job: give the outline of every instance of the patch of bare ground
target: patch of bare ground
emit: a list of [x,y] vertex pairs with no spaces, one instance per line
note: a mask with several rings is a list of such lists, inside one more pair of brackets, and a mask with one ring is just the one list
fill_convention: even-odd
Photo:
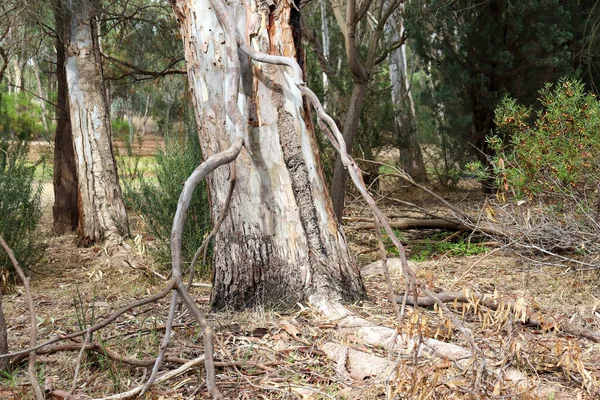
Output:
[[[511,398],[528,399],[596,399],[600,359],[599,344],[556,330],[533,327],[519,322],[526,307],[536,310],[547,320],[566,320],[591,329],[600,329],[600,320],[595,316],[600,290],[597,272],[563,274],[557,269],[536,270],[508,253],[498,252],[489,256],[457,257],[442,256],[432,260],[413,264],[420,279],[436,292],[469,290],[492,295],[522,305],[513,309],[489,310],[477,301],[449,304],[450,308],[470,329],[487,358],[487,365],[496,374],[485,377],[490,396],[474,396],[470,369],[431,353],[418,356],[418,347],[401,355],[387,347],[366,345],[360,336],[340,330],[336,320],[326,320],[319,312],[304,305],[285,313],[259,309],[243,312],[224,312],[207,314],[216,331],[215,355],[218,388],[227,399],[423,399]],[[150,238],[133,222],[133,236],[140,235],[143,243],[130,241],[132,250],[145,268],[132,269],[114,262],[102,246],[83,248],[78,246],[75,234],[52,238],[49,232],[51,207],[47,207],[40,235],[48,240],[48,249],[42,264],[35,269],[31,283],[38,315],[38,342],[78,330],[101,319],[123,305],[162,289],[166,284],[149,270],[159,268],[143,253],[141,244],[152,245]],[[162,339],[169,302],[168,297],[154,304],[131,310],[92,337],[95,347],[86,354],[73,399],[97,398],[128,390],[144,382]],[[445,315],[433,308],[407,306],[402,326],[394,316],[384,281],[376,266],[366,264],[376,259],[376,238],[372,232],[347,230],[347,234],[361,265],[370,298],[349,307],[353,312],[376,323],[416,337],[434,338],[465,347],[464,340]],[[63,346],[62,351],[38,356],[38,372],[54,390],[68,392],[73,384],[74,371],[81,340],[62,342],[49,347]],[[202,338],[192,317],[182,308],[175,321],[174,332],[163,371],[172,370],[204,353]],[[145,398],[154,399],[210,398],[205,388],[203,363],[155,386]],[[15,292],[3,297],[11,350],[26,348],[29,342],[27,304],[18,286]],[[0,378],[0,399],[33,399],[23,363],[15,372]],[[372,361],[385,360],[390,365],[385,374],[371,374],[368,357],[357,364],[351,356],[354,351],[376,356]],[[209,309],[210,286],[198,281],[191,293],[202,308]],[[333,362],[323,351],[326,343],[340,343],[350,349],[346,356]],[[509,368],[514,368],[531,378],[531,384],[514,385],[504,374]],[[403,292],[405,284],[403,276],[390,260],[393,284],[398,294]],[[428,208],[435,208],[412,191],[397,195]],[[448,193],[452,201],[479,201],[477,194]],[[365,218],[357,201],[350,209],[349,218]],[[388,215],[403,213],[401,207],[388,202],[385,211]],[[423,233],[405,232],[410,250],[410,239]],[[553,388],[553,392],[538,391],[540,385]]]

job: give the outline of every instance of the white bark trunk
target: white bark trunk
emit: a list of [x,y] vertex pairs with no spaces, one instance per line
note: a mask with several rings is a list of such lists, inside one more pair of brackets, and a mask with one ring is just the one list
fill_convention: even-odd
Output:
[[[143,137],[146,133],[146,125],[149,118],[150,97],[149,93],[148,95],[147,93],[146,98],[145,107],[141,125],[141,136]],[[138,133],[140,129],[138,125]]]
[[46,104],[44,100],[45,98],[42,87],[40,76],[39,66],[37,61],[35,57],[33,57],[32,60],[33,67],[36,80],[38,95],[40,102],[41,112],[41,116],[43,125],[46,132],[48,131],[48,124],[46,116]]
[[[326,61],[329,61],[330,48],[329,31],[329,27],[327,15],[327,5],[326,0],[321,0],[320,3],[321,23],[322,35],[322,39],[323,55]],[[327,74],[324,72],[322,72],[322,79],[324,92],[327,93],[329,84]],[[325,109],[327,104],[324,104]]]
[[112,135],[107,101],[103,83],[97,37],[96,22],[93,16],[92,0],[67,0],[69,9],[73,12],[67,63],[67,74],[71,120],[73,131],[73,141],[78,175],[79,203],[80,215],[79,230],[85,242],[95,242],[105,239],[118,240],[128,232],[126,213],[118,181],[111,140]]
[[125,115],[127,120],[129,132],[129,136],[128,138],[129,146],[133,144],[134,135],[133,112],[133,107],[131,98],[130,98],[125,101],[126,108],[125,111]]
[[[247,57],[241,58],[242,80],[239,88],[227,87],[227,62],[223,31],[207,0],[176,1],[175,10],[179,18],[185,48],[191,89],[200,131],[200,138],[205,158],[228,148],[234,136],[233,122],[226,117],[225,104],[230,90],[240,90],[239,108],[247,124],[244,148],[237,160],[237,181],[229,212],[216,239],[215,250],[213,305],[218,308],[226,306],[240,307],[258,303],[285,306],[290,306],[311,296],[332,296],[336,298],[355,299],[362,295],[364,289],[347,249],[344,236],[335,219],[316,153],[317,149],[308,112],[290,74],[284,67],[250,63]],[[294,13],[288,1],[275,1],[275,6],[270,8],[264,3],[249,2],[246,9],[241,3],[234,3],[230,12],[235,12],[238,29],[253,47],[268,53],[296,57],[299,43],[294,41]],[[221,212],[228,190],[226,169],[219,169],[208,179],[213,219]]]
[[[421,182],[427,179],[422,153],[416,135],[416,116],[413,98],[409,86],[409,76],[407,68],[406,51],[406,44],[404,44],[390,54],[390,76],[392,101],[395,108],[394,125],[396,141],[400,151],[400,162],[403,169],[417,181]],[[386,36],[394,43],[401,39],[404,30],[401,11],[403,7],[402,4],[397,12],[391,15],[385,26]]]

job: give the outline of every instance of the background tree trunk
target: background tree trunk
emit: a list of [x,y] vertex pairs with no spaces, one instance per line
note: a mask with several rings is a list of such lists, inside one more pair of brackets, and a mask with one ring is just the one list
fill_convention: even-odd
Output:
[[37,94],[40,99],[41,115],[42,122],[45,130],[47,133],[49,128],[46,116],[46,103],[45,101],[46,97],[43,92],[40,75],[39,66],[38,62],[35,56],[31,58],[35,77],[36,79]]
[[54,178],[53,183],[55,200],[53,208],[53,229],[56,234],[62,234],[76,229],[79,221],[79,213],[77,201],[78,195],[77,189],[78,185],[75,157],[73,147],[68,94],[68,88],[66,72],[66,41],[69,37],[70,19],[70,13],[64,5],[63,0],[56,0],[54,10],[55,25],[57,34],[56,42],[57,62],[56,78],[57,82],[57,98],[55,111],[56,119],[55,147],[54,152]]
[[[283,67],[256,63],[251,65],[247,57],[242,57],[242,80],[240,88],[228,88],[225,83],[228,72],[223,41],[224,34],[207,0],[174,2],[180,24],[185,50],[191,89],[200,131],[200,140],[205,157],[228,148],[234,135],[233,123],[226,116],[225,105],[229,90],[240,90],[239,108],[249,125],[246,130],[245,146],[237,160],[237,180],[229,212],[215,240],[214,281],[212,299],[214,308],[251,306],[256,304],[289,307],[300,301],[330,297],[354,301],[364,294],[364,289],[357,270],[350,256],[343,233],[336,221],[324,181],[309,113],[289,72]],[[264,6],[255,11],[238,6],[236,18],[238,29],[251,45],[263,52],[294,57],[302,64],[299,14],[289,2],[279,0],[272,7]],[[213,218],[220,214],[228,191],[228,169],[219,169],[208,180]]]
[[[406,51],[406,43],[390,53],[390,74],[392,102],[395,108],[394,131],[396,142],[400,152],[400,163],[405,172],[409,174],[416,182],[423,182],[427,180],[427,176],[422,152],[416,136],[417,131],[414,105],[408,82]],[[399,12],[394,12],[386,25],[386,34],[393,44],[400,40],[404,27]]]
[[[366,97],[367,91],[367,81],[354,81],[351,99],[345,118],[342,132],[345,140],[348,151],[351,152],[354,140],[358,131],[360,115],[362,111]],[[341,224],[344,210],[345,193],[347,177],[347,173],[343,165],[341,158],[338,156],[335,163],[331,186],[331,192],[333,205],[337,219]]]
[[68,6],[72,11],[69,52],[67,62],[67,75],[69,91],[71,122],[73,130],[73,141],[78,174],[79,192],[79,230],[84,242],[89,243],[105,239],[118,240],[128,232],[126,212],[119,184],[112,146],[112,138],[108,104],[102,76],[101,58],[97,33],[97,23],[94,15],[93,0],[68,0]]

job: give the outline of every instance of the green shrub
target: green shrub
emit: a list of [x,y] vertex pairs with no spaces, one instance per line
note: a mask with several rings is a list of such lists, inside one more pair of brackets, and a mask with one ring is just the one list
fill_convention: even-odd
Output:
[[127,121],[122,119],[115,119],[111,121],[111,123],[113,136],[117,138],[127,138],[129,134],[129,125]]
[[[41,186],[35,184],[34,179],[35,166],[29,166],[25,163],[28,152],[28,145],[24,142],[10,142],[0,135],[0,231],[11,248],[20,264],[24,268],[31,268],[43,254],[44,244],[35,231],[42,214],[41,205]],[[7,269],[10,273],[14,272],[12,264],[4,250],[0,250],[0,269]]]
[[[600,103],[593,94],[585,93],[583,84],[577,81],[562,80],[554,85],[548,83],[540,93],[541,109],[535,111],[531,108],[520,105],[513,99],[506,96],[496,111],[495,121],[498,128],[498,136],[489,137],[488,141],[497,154],[492,160],[493,170],[491,174],[496,180],[498,188],[503,192],[509,191],[520,197],[532,197],[541,193],[552,194],[571,192],[580,196],[587,192],[597,191],[600,173]],[[474,169],[480,169],[481,165],[472,165]]]
[[[471,243],[468,239],[468,233],[458,237],[456,242],[452,241],[444,241],[447,236],[447,232],[440,232],[433,235],[428,239],[421,242],[409,243],[409,260],[420,262],[429,260],[441,255],[445,255],[451,257],[468,257],[487,252],[490,249],[480,243]],[[391,244],[391,240],[386,235],[384,242],[388,253],[398,257],[398,251],[396,247]],[[395,230],[396,235],[401,238],[403,235],[402,231]]]
[[[130,168],[134,168],[138,172],[128,173],[121,168],[121,174],[130,178],[123,180],[123,184],[127,205],[139,212],[150,228],[150,233],[156,238],[155,255],[160,262],[170,263],[170,234],[173,220],[177,207],[179,197],[185,181],[201,161],[201,153],[197,134],[191,129],[186,141],[178,138],[167,138],[164,152],[160,151],[156,156],[155,179],[148,178],[142,173],[138,163],[130,164]],[[196,188],[187,216],[182,239],[182,252],[183,260],[189,262],[202,242],[207,232],[211,229],[209,208],[207,194],[204,183]],[[201,274],[206,277],[209,273],[209,269],[205,266],[199,268]]]
[[37,140],[43,137],[46,133],[41,122],[41,107],[33,102],[32,96],[21,92],[17,95],[8,95],[5,91],[5,87],[0,87],[0,135],[5,138],[9,138],[17,140]]

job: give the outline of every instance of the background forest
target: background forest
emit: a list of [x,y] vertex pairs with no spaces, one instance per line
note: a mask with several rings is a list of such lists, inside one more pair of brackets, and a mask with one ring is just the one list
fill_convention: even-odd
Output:
[[[588,398],[597,398],[600,363],[591,350],[599,340],[597,311],[600,293],[597,282],[600,212],[600,6],[597,1],[529,0],[525,1],[369,0],[296,0],[290,23],[303,37],[295,47],[306,81],[340,129],[350,153],[358,163],[366,186],[390,221],[425,287],[449,295],[444,302],[465,303],[461,316],[468,325],[476,318],[493,321],[477,332],[502,348],[495,355],[511,353],[511,362],[537,374],[556,373],[560,378],[546,378]],[[102,78],[109,109],[112,150],[130,225],[123,236],[129,250],[147,261],[134,272],[155,283],[170,280],[172,226],[183,184],[204,158],[182,35],[171,4],[165,0],[93,0]],[[59,209],[59,195],[54,196],[69,167],[62,153],[73,146],[66,138],[69,102],[63,66],[74,50],[64,43],[69,30],[63,0],[39,1],[4,0],[0,5],[0,233],[31,280],[46,276],[53,262],[61,264],[60,253],[79,253],[76,263],[84,263],[98,254],[112,255],[108,248],[71,233],[78,221]],[[367,204],[348,180],[348,171],[316,112],[309,114],[318,145],[319,159],[336,219],[344,226],[352,252],[361,266],[378,256],[403,257],[403,252],[367,211]],[[385,391],[387,398],[467,398],[469,391],[438,363],[416,364],[391,386],[374,393],[353,397],[334,382],[340,371],[311,352],[300,367],[293,366],[272,382],[295,382],[299,388],[318,387],[317,392],[294,390],[291,398],[376,398]],[[196,288],[215,282],[214,249],[208,244],[215,211],[207,184],[201,183],[191,200],[181,244],[182,259],[200,282]],[[272,313],[252,326],[252,314],[216,333],[298,342],[287,354],[297,360],[329,326],[302,312],[281,322]],[[554,277],[543,284],[549,295],[512,287],[511,316],[496,318],[501,306],[491,306],[483,293],[496,293],[503,286],[474,276],[466,287],[475,290],[473,298],[455,291],[476,266],[491,254],[502,255],[510,279],[529,287],[529,270]],[[96,302],[107,303],[113,292],[88,298],[75,281],[102,282],[104,266],[68,281],[78,289],[66,296],[72,319],[82,331],[95,324]],[[404,297],[366,301],[361,315],[380,312],[393,323],[397,311],[421,300],[408,293],[400,271],[395,277],[366,282],[368,292],[385,293],[393,285]],[[99,370],[114,392],[125,390],[124,381],[144,381],[147,372],[121,370],[113,357],[99,351],[88,359],[88,380]],[[407,327],[445,340],[463,331],[436,311],[414,309]],[[498,332],[520,319],[543,333],[563,331],[581,341],[556,341],[540,350],[530,337],[502,339]],[[244,383],[234,359],[247,358],[256,370],[271,373],[269,365],[280,362],[260,352],[254,357],[251,347],[227,355],[232,374],[251,396],[256,390],[285,398],[279,391]],[[32,395],[21,385],[26,373],[0,357],[0,398],[5,385],[15,397]],[[8,253],[0,250],[0,289],[5,298],[20,291],[18,274]],[[152,338],[138,336],[139,356],[157,357],[159,323],[154,318]],[[526,392],[534,398],[552,398],[520,387],[504,387],[491,379],[480,385],[495,395]],[[535,297],[544,298],[550,313],[562,312],[550,329],[538,313]],[[167,394],[193,396],[200,390],[182,385]],[[11,347],[27,345],[25,332],[13,334]],[[465,310],[485,305],[489,310],[465,319]],[[457,258],[459,267],[452,273],[439,263]],[[566,284],[551,279],[577,273],[577,281]],[[141,285],[132,289],[131,298],[151,293]],[[9,297],[8,316],[23,314]],[[186,335],[199,336],[190,329],[174,346],[181,350]],[[54,319],[40,317],[39,326],[55,325]],[[368,277],[374,267],[370,263],[361,274]],[[0,327],[12,324],[0,314]],[[0,354],[7,354],[0,335]],[[131,355],[128,342],[118,342]],[[209,294],[202,291],[203,301],[209,303]],[[571,295],[572,303],[560,303]]]

